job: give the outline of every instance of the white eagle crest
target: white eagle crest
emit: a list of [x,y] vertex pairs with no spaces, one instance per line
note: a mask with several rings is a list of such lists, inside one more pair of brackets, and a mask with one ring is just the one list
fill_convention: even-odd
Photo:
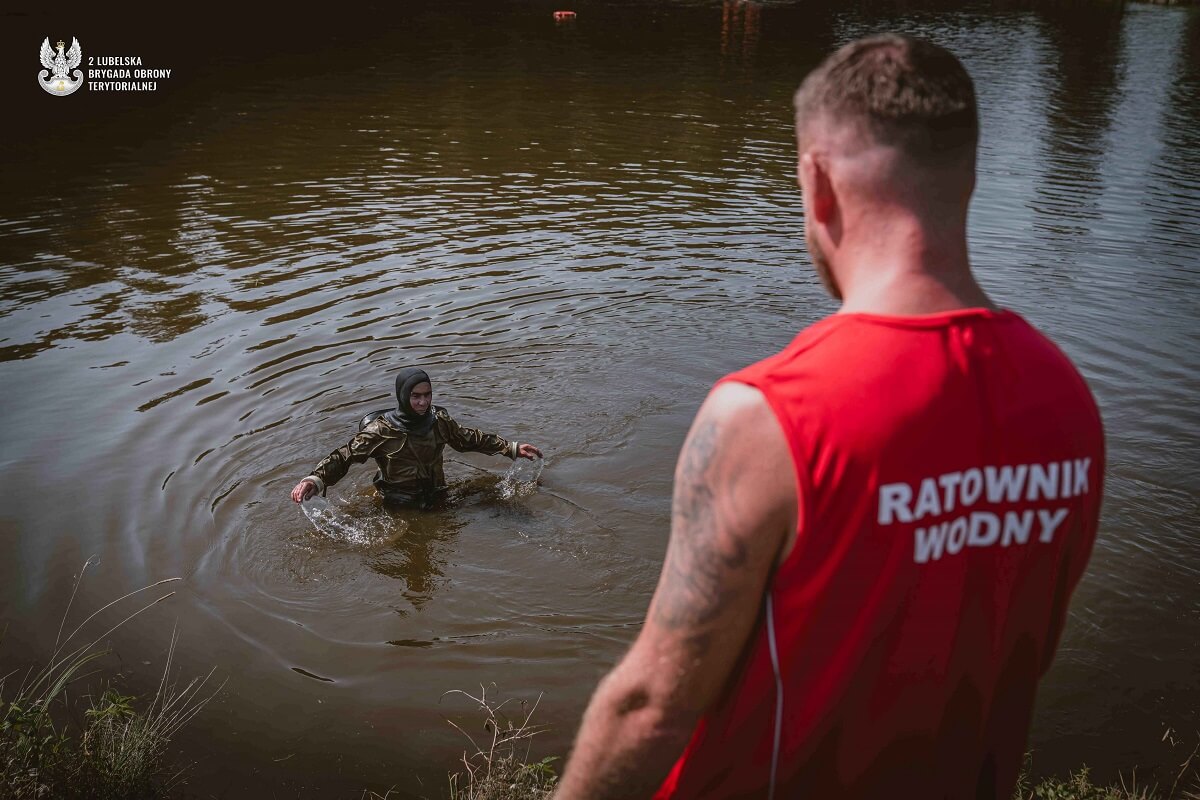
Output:
[[78,41],[74,36],[70,47],[64,55],[65,44],[61,39],[57,43],[57,53],[51,46],[47,36],[41,45],[40,60],[44,69],[39,74],[39,84],[49,93],[62,96],[72,93],[82,84],[82,72],[77,69],[82,60],[82,52]]

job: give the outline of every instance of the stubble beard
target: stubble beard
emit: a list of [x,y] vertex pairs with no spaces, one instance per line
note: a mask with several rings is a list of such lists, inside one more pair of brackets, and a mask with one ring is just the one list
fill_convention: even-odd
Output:
[[825,253],[820,246],[816,239],[806,227],[806,244],[816,272],[822,284],[828,293],[836,300],[840,302],[844,299],[837,283]]

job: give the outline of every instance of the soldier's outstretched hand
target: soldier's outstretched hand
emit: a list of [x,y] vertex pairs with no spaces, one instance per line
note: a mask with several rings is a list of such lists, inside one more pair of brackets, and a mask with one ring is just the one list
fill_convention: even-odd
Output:
[[291,493],[291,499],[297,503],[301,503],[318,493],[318,487],[312,480],[304,479],[294,487]]
[[520,444],[518,450],[518,456],[531,460],[542,457],[542,452],[536,446],[529,444]]

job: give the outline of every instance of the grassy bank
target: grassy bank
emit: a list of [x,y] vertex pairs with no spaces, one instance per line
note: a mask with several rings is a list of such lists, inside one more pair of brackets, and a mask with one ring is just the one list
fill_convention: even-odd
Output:
[[[1200,780],[1192,769],[1190,786],[1179,784],[1189,777],[1182,771],[1174,786],[1163,789],[1156,787],[1139,787],[1134,780],[1127,784],[1123,781],[1107,786],[1092,782],[1089,768],[1085,766],[1063,778],[1046,778],[1032,785],[1024,778],[1014,792],[1013,800],[1200,800]],[[479,770],[452,775],[450,781],[451,800],[539,800],[551,797],[556,779],[547,759],[530,765],[513,759],[512,754],[506,754],[494,764],[494,768],[479,778]]]
[[558,778],[552,766],[558,757],[547,757],[532,763],[529,758],[532,739],[547,728],[531,722],[538,703],[529,704],[521,700],[513,718],[504,709],[511,701],[495,702],[489,699],[486,687],[481,685],[478,697],[456,689],[446,694],[463,696],[473,702],[484,717],[484,730],[487,737],[481,742],[453,723],[449,723],[466,737],[472,748],[462,755],[463,770],[450,775],[449,782],[451,800],[536,800],[550,796]]
[[[1161,791],[1158,787],[1138,787],[1134,781],[1128,785],[1123,781],[1109,786],[1093,783],[1088,767],[1084,766],[1064,778],[1046,778],[1033,785],[1024,779],[1015,791],[1012,800],[1200,800],[1200,782],[1193,769],[1190,786],[1173,786]],[[474,773],[458,773],[452,776],[450,796],[455,800],[540,800],[551,797],[556,779],[545,761],[531,765],[514,762],[511,755],[505,755],[483,780],[477,780]],[[1188,777],[1181,773],[1180,779]]]
[[[161,588],[178,579],[164,580],[116,599],[86,618],[64,637],[74,596],[88,564],[84,565],[70,597],[50,658],[44,666],[32,668],[18,680],[11,674],[0,677],[0,798],[94,798],[98,800],[156,800],[173,795],[184,775],[170,767],[167,750],[174,735],[197,714],[220,688],[206,690],[212,672],[181,687],[170,680],[176,637],[172,637],[162,676],[153,695],[140,699],[124,695],[111,686],[96,686],[90,694],[76,688],[91,676],[86,670],[107,653],[101,645],[116,629],[174,594]],[[469,742],[458,769],[449,776],[448,793],[451,800],[540,800],[551,796],[557,781],[557,756],[531,761],[531,741],[547,727],[532,721],[539,702],[496,701],[482,685],[477,695],[456,690],[443,695],[467,699],[482,718],[484,734],[473,736],[454,722],[450,722]],[[1162,740],[1172,755],[1186,754],[1169,785],[1139,785],[1132,768],[1114,785],[1095,784],[1086,765],[1066,776],[1031,781],[1032,756],[1028,761],[1012,800],[1200,800],[1200,743],[1181,742],[1169,730]],[[113,608],[126,616],[94,637],[91,633],[101,615]],[[379,800],[395,793],[365,795]],[[146,601],[147,593],[160,595]]]
[[212,695],[203,693],[210,676],[192,680],[181,689],[169,679],[176,639],[173,635],[157,692],[141,702],[108,686],[72,698],[72,689],[89,676],[84,669],[107,654],[100,644],[122,625],[173,594],[169,591],[142,605],[94,638],[89,632],[97,617],[110,608],[126,606],[129,599],[178,579],[164,580],[124,596],[95,611],[64,638],[71,602],[90,561],[85,564],[73,590],[49,660],[44,666],[32,668],[18,681],[12,673],[0,679],[0,798],[86,798],[98,800],[148,800],[167,797],[183,775],[168,768],[167,749],[174,734],[203,708]]
[[[463,768],[449,775],[449,795],[452,800],[543,800],[552,796],[557,779],[553,757],[529,762],[530,739],[547,727],[532,724],[531,719],[537,704],[528,709],[523,701],[517,719],[510,719],[502,711],[507,702],[497,704],[490,700],[483,686],[478,697],[457,690],[451,693],[464,696],[474,702],[484,718],[484,728],[490,737],[481,743],[450,721],[470,742],[470,747],[462,756]],[[1095,783],[1086,764],[1065,777],[1047,777],[1035,782],[1030,777],[1033,767],[1033,754],[1026,755],[1026,763],[1011,800],[1200,800],[1200,743],[1199,739],[1181,763],[1170,785],[1138,785],[1134,769],[1116,783],[1107,785]],[[1184,744],[1169,730],[1162,740],[1172,753],[1182,752]],[[382,800],[386,796],[372,795],[373,800]]]
[[1089,768],[1085,765],[1065,778],[1047,778],[1031,785],[1026,774],[1022,775],[1014,792],[1013,800],[1200,800],[1200,774],[1194,766],[1197,752],[1194,748],[1192,752],[1184,761],[1169,786],[1139,786],[1136,779],[1136,770],[1131,770],[1128,779],[1123,776],[1117,783],[1108,785],[1098,784],[1092,781]]

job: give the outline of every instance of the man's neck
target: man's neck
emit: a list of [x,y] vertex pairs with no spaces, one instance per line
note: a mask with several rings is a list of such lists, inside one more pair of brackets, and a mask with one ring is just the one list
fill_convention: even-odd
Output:
[[956,232],[941,236],[930,235],[919,224],[888,225],[891,235],[884,237],[874,237],[857,247],[847,248],[840,254],[836,275],[843,297],[840,313],[864,312],[884,315],[911,316],[975,307],[996,308],[976,281],[970,269],[965,234]]

